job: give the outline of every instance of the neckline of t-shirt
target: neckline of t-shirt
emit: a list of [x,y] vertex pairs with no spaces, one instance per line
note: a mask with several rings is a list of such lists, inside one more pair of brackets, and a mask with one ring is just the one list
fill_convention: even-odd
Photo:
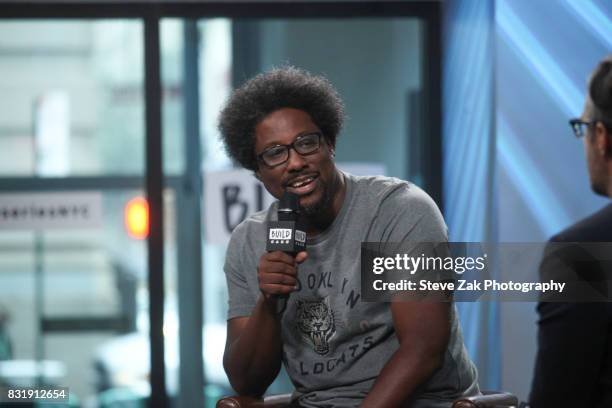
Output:
[[346,186],[346,190],[345,195],[342,206],[338,214],[330,226],[326,230],[319,234],[311,238],[307,238],[307,246],[320,244],[326,240],[340,224],[348,211],[348,209],[352,200],[354,180],[350,175],[342,171],[340,171],[343,177]]

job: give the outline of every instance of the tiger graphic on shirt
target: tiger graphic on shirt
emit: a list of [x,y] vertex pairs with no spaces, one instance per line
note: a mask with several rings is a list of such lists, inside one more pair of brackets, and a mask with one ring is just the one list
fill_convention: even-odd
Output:
[[336,333],[336,326],[334,317],[329,302],[329,296],[324,299],[312,301],[310,300],[297,300],[296,318],[297,326],[303,338],[313,346],[315,352],[321,355],[325,355],[330,351],[329,342]]

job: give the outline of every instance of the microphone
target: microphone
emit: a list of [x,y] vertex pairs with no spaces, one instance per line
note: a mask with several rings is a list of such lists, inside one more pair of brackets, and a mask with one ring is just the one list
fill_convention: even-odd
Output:
[[269,252],[280,250],[289,254],[294,255],[306,249],[306,234],[303,227],[299,221],[299,197],[293,193],[285,191],[279,203],[278,210],[278,221],[268,221],[266,249]]
[[[306,234],[303,227],[299,221],[299,198],[296,194],[285,191],[279,202],[278,209],[278,221],[269,221],[267,227],[267,235],[266,250],[269,252],[280,250],[294,257],[298,252],[306,250]],[[278,302],[276,308],[276,314],[282,314],[286,310],[288,295],[276,295]]]

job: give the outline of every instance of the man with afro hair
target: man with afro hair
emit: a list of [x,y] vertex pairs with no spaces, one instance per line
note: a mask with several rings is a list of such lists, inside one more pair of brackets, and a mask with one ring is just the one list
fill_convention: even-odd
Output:
[[453,399],[478,393],[475,368],[467,356],[454,306],[448,302],[362,302],[360,291],[360,254],[362,242],[446,242],[447,232],[443,218],[433,200],[415,185],[398,179],[378,176],[357,177],[339,170],[335,163],[336,142],[343,123],[344,107],[339,94],[325,78],[288,66],[258,75],[233,92],[221,114],[219,125],[226,148],[232,158],[243,167],[252,171],[277,200],[287,191],[298,195],[300,213],[307,235],[307,250],[294,256],[278,251],[266,252],[266,223],[277,218],[278,202],[246,219],[233,232],[227,251],[224,269],[229,291],[228,326],[224,366],[231,384],[240,395],[261,396],[276,377],[283,363],[295,387],[291,404],[306,407],[450,407]]

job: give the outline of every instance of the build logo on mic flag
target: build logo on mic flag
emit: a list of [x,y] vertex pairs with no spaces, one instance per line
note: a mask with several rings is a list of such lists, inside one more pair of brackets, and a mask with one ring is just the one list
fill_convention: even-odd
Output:
[[307,235],[295,221],[269,221],[266,236],[267,240],[266,247],[266,251],[282,251],[290,253],[296,253],[305,250]]
[[[288,228],[270,228],[269,233],[269,239],[274,243],[288,243],[292,238],[292,229]],[[283,242],[277,242],[281,240]]]

